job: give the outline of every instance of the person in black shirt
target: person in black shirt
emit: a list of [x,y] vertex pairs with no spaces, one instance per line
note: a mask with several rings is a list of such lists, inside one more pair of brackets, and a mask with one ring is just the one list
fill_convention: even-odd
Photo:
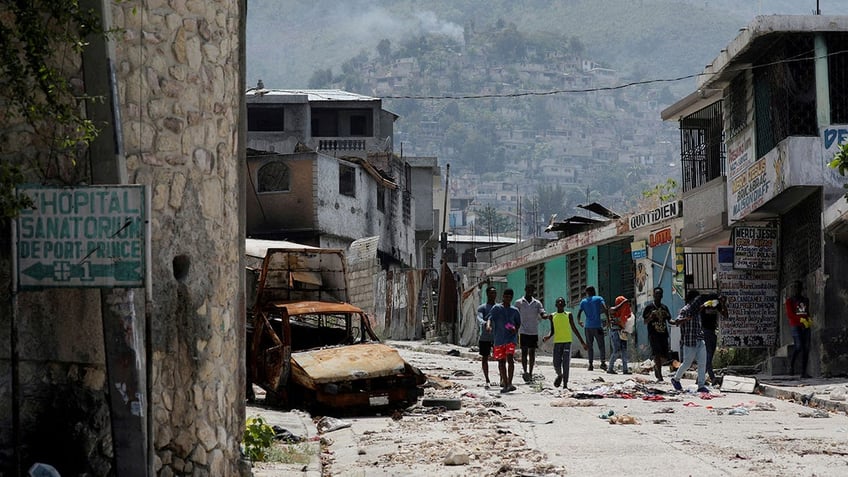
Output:
[[662,303],[663,291],[662,287],[655,287],[653,291],[654,301],[646,305],[643,311],[643,319],[648,329],[648,334],[654,360],[654,371],[658,382],[663,382],[662,369],[662,365],[669,355],[669,337],[667,324],[671,318],[670,312],[667,306]]
[[712,293],[706,295],[700,309],[701,322],[706,348],[706,371],[713,386],[716,382],[716,377],[713,368],[713,360],[717,344],[717,330],[719,315],[723,318],[727,317],[726,301],[725,297]]

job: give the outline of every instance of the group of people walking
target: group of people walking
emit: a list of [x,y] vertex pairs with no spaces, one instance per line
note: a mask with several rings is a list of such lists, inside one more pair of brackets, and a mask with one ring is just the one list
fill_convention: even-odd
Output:
[[[577,315],[578,323],[586,328],[586,342],[575,327],[573,315],[565,310],[566,303],[564,297],[558,297],[555,302],[557,312],[548,314],[539,300],[534,297],[535,287],[529,284],[525,289],[525,294],[513,303],[514,291],[509,288],[503,291],[501,301],[497,303],[497,289],[491,286],[486,289],[487,301],[478,307],[477,318],[480,329],[479,352],[482,358],[482,366],[486,389],[491,387],[489,360],[490,355],[498,363],[499,385],[501,392],[507,393],[516,389],[513,383],[515,366],[514,357],[516,347],[520,345],[521,353],[522,379],[528,384],[532,382],[537,348],[539,344],[539,320],[550,320],[550,332],[541,339],[545,342],[553,339],[553,363],[556,374],[554,386],[568,388],[572,340],[575,335],[589,355],[589,371],[594,369],[594,346],[597,341],[601,357],[600,368],[615,375],[614,365],[617,359],[622,359],[622,373],[630,374],[627,359],[627,319],[633,319],[629,300],[620,296],[613,307],[608,308],[603,298],[596,295],[594,287],[587,287]],[[610,322],[612,349],[609,368],[606,364],[604,330],[604,321]],[[585,326],[581,319],[584,313],[586,317]],[[606,314],[606,321],[601,317]]]
[[[622,374],[630,374],[627,348],[629,337],[633,334],[634,318],[630,299],[619,295],[610,307],[591,285],[586,287],[577,314],[577,324],[585,329],[586,340],[582,338],[571,313],[565,310],[566,302],[562,296],[555,299],[556,312],[548,314],[535,295],[535,286],[527,285],[523,296],[513,302],[514,292],[509,288],[503,291],[501,302],[497,303],[497,289],[490,285],[486,290],[487,301],[477,309],[477,319],[480,326],[479,352],[482,358],[482,367],[487,389],[491,386],[489,371],[489,356],[498,362],[499,385],[501,392],[507,393],[516,389],[513,383],[515,349],[520,345],[522,378],[528,384],[532,382],[537,348],[539,344],[539,325],[541,320],[550,320],[550,332],[542,338],[543,343],[553,339],[553,364],[556,375],[554,387],[568,387],[573,338],[577,338],[588,355],[588,371],[594,370],[596,343],[600,356],[600,369],[616,375],[615,364],[620,358]],[[672,387],[682,391],[681,377],[693,364],[697,363],[696,385],[699,392],[708,392],[707,377],[712,385],[717,382],[713,362],[718,340],[717,331],[720,318],[726,319],[728,315],[725,297],[712,293],[702,294],[696,290],[687,291],[684,305],[675,316],[663,302],[663,289],[657,286],[653,291],[653,299],[643,307],[642,317],[647,329],[657,383],[664,382],[662,368],[671,358],[669,325],[680,328],[680,365],[675,369],[670,365]],[[790,286],[790,293],[785,302],[787,315],[793,339],[793,351],[790,364],[790,374],[794,374],[799,357],[802,378],[808,378],[807,370],[810,347],[810,325],[809,300],[804,296],[802,282],[794,281]],[[611,350],[609,365],[606,360],[605,331],[609,331]]]

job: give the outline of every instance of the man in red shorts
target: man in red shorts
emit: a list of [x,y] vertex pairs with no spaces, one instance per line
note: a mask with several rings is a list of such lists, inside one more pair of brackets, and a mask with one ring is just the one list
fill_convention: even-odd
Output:
[[501,392],[506,393],[516,390],[512,383],[514,374],[514,355],[518,330],[521,324],[520,311],[511,305],[514,294],[513,290],[508,288],[502,293],[502,302],[492,307],[486,326],[487,330],[492,332],[494,345],[493,358],[498,362],[498,366],[501,384]]

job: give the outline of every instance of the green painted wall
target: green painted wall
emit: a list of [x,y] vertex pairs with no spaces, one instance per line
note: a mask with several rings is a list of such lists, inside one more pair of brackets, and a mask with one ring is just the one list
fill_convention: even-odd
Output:
[[526,283],[526,272],[523,268],[511,272],[507,274],[507,288],[513,288],[515,300],[524,295],[524,290]]
[[553,259],[545,263],[544,279],[545,293],[543,304],[547,312],[551,312],[555,311],[555,301],[558,296],[568,297],[567,272],[567,260],[565,255]]
[[599,272],[599,256],[598,247],[593,246],[587,249],[587,281],[586,286],[594,286],[597,292],[598,288]]

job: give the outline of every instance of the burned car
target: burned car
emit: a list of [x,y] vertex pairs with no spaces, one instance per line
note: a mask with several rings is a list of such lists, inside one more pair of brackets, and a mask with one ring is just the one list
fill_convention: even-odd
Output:
[[309,248],[265,248],[255,252],[248,246],[248,255],[264,255],[261,264],[248,279],[256,283],[248,335],[248,379],[265,390],[267,401],[288,408],[303,407],[331,414],[346,414],[378,409],[406,407],[416,403],[426,378],[419,370],[405,362],[395,349],[380,342],[373,330],[368,315],[359,308],[348,303],[344,258],[340,250]]

